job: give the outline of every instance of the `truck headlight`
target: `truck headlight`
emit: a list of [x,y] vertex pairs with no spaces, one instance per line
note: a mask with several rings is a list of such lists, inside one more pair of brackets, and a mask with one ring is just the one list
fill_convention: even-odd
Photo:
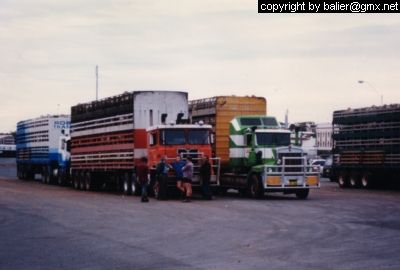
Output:
[[278,166],[279,165],[282,163],[281,159],[278,159],[277,162]]

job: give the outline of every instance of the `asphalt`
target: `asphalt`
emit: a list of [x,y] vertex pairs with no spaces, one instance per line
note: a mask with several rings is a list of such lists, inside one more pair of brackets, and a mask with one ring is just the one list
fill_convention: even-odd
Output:
[[43,184],[38,181],[22,181],[16,179],[13,161],[0,160],[0,269],[300,269],[400,269],[400,191],[341,189],[334,183],[324,180],[321,189],[311,191],[309,200],[298,200],[292,195],[273,195],[261,200],[242,198],[233,193],[210,201],[194,200],[190,203],[183,203],[177,200],[159,201],[152,199],[147,204],[141,203],[138,197],[126,196],[112,192],[87,192],[74,190],[70,188]]

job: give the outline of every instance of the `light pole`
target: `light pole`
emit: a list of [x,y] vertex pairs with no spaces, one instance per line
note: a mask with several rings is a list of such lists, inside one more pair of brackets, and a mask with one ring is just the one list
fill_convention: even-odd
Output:
[[370,82],[363,80],[358,80],[358,83],[362,84],[365,83],[369,85],[379,96],[380,94],[381,105],[383,105],[383,94],[378,91]]

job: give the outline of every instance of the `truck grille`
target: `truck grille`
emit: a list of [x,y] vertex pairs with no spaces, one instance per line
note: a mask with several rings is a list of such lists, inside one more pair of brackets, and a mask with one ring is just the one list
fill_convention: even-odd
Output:
[[[301,153],[280,153],[279,152],[278,157],[282,162],[283,167],[284,165],[284,172],[301,172],[303,171],[303,167],[289,167],[293,165],[300,166],[304,165],[303,164],[303,160],[302,155]],[[290,157],[290,159],[282,159],[285,157]]]

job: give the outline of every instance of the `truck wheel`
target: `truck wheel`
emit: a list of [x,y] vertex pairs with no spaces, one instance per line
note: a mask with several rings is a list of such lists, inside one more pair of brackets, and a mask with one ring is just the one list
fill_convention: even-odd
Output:
[[57,185],[62,186],[63,184],[63,179],[62,175],[58,174],[57,177]]
[[260,177],[256,174],[253,174],[250,179],[250,183],[249,185],[248,192],[251,198],[259,199],[263,197],[264,193],[264,188],[261,181]]
[[77,190],[78,188],[79,190],[79,173],[74,173],[72,176],[72,184],[73,188]]
[[346,178],[347,178],[345,173],[340,173],[338,176],[338,181],[339,187],[344,188],[348,186],[348,182]]
[[123,186],[122,184],[123,194],[126,195],[130,195],[131,193],[131,182],[128,174],[127,173],[123,175]]
[[41,176],[42,178],[42,183],[44,184],[48,184],[49,182],[49,175],[47,170],[45,169],[44,169]]
[[356,174],[352,174],[349,179],[349,183],[350,187],[355,188],[357,188],[359,185],[359,180],[357,175]]
[[85,177],[86,179],[85,175],[87,174],[83,173],[82,173],[79,178],[79,189],[84,190],[85,190]]
[[93,189],[92,178],[91,174],[92,173],[88,172],[85,175],[84,180],[85,186],[85,190],[88,190],[89,191]]
[[372,179],[371,175],[367,174],[364,174],[361,178],[361,184],[362,188],[367,188],[367,189],[372,187]]
[[19,168],[18,167],[17,174],[18,179],[22,180],[23,179],[23,175],[21,169]]
[[307,199],[307,198],[309,194],[309,189],[301,189],[297,191],[296,192],[296,197],[299,199]]
[[238,190],[240,198],[241,197],[246,197],[247,194],[246,189],[242,189],[242,188]]
[[218,195],[222,195],[222,196],[226,195],[228,189],[225,187],[217,187],[217,193]]

